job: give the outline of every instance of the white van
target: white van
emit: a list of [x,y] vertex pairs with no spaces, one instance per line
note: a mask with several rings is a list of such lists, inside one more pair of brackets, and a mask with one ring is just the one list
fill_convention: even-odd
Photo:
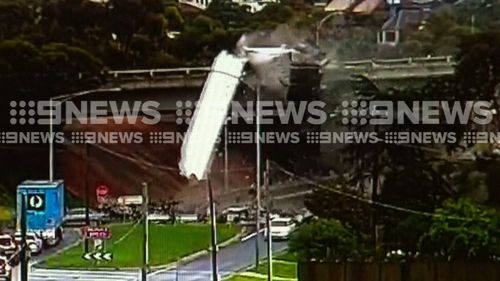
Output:
[[[273,240],[287,240],[292,232],[296,229],[296,224],[292,218],[284,217],[276,217],[271,219],[271,235]],[[265,232],[265,236],[267,239],[268,235],[268,231],[266,228]]]

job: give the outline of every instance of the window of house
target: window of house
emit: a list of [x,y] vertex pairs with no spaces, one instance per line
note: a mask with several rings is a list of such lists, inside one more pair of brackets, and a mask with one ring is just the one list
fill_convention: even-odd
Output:
[[385,42],[389,43],[396,42],[396,31],[385,31]]

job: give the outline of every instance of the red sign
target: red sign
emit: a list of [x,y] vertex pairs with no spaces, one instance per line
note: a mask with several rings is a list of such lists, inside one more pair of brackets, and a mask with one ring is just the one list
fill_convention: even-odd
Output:
[[99,185],[96,189],[97,202],[100,204],[105,204],[107,200],[107,197],[109,192],[109,188],[105,185]]
[[97,196],[104,197],[106,197],[108,195],[109,189],[106,185],[100,185],[96,188],[96,192]]
[[111,233],[109,228],[105,227],[83,227],[82,230],[82,236],[87,239],[108,239],[111,237]]

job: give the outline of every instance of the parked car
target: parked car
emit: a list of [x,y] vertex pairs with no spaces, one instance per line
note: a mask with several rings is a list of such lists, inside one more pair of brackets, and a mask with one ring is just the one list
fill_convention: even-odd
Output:
[[[38,236],[35,233],[29,232],[26,235],[26,241],[30,250],[31,254],[36,255],[40,254],[43,248],[43,240]],[[21,232],[20,234],[19,232],[15,234],[15,241],[19,246],[20,244],[22,239]]]
[[8,259],[5,257],[0,255],[0,280],[4,280],[9,281],[11,280],[11,268],[9,264],[8,263]]
[[[296,227],[296,223],[295,222],[292,218],[286,217],[274,217],[271,221],[271,235],[273,240],[287,240],[292,232],[294,231]],[[268,229],[265,229],[265,234],[266,240],[268,237]]]
[[17,250],[17,246],[15,243],[14,239],[8,234],[1,234],[0,237],[0,256],[6,257],[7,259],[11,257]]
[[[86,216],[86,212],[85,208],[75,208],[69,210],[64,218],[64,224],[67,226],[81,226],[85,225]],[[109,221],[110,218],[108,214],[103,213],[90,209],[89,212],[89,220],[92,222],[105,222]]]

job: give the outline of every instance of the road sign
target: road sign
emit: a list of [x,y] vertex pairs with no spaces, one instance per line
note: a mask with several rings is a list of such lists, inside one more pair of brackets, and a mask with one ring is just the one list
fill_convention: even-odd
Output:
[[105,185],[100,185],[96,188],[96,192],[97,196],[101,196],[103,197],[107,196],[109,192],[109,188]]
[[103,204],[106,203],[109,191],[109,188],[105,185],[99,185],[96,189],[96,193],[97,201],[99,204]]
[[99,252],[101,252],[103,249],[103,240],[99,239],[95,239],[94,242],[94,251]]
[[87,253],[83,255],[83,259],[84,259],[88,261],[112,261],[113,259],[113,254],[111,253],[105,253],[97,252],[95,253]]
[[117,202],[118,204],[127,206],[134,205],[141,205],[143,201],[143,196],[141,195],[127,195],[125,196],[120,196],[117,198]]
[[111,236],[111,232],[109,228],[105,227],[83,227],[82,230],[82,234],[83,238],[90,239],[109,239]]

